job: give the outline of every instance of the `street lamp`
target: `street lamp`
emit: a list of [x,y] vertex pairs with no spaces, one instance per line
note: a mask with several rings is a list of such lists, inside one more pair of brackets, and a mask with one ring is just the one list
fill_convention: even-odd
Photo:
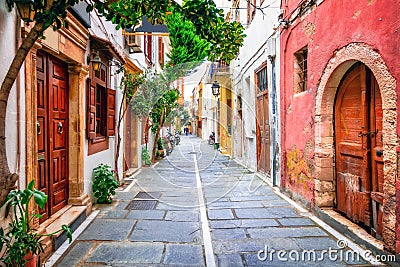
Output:
[[220,93],[220,86],[217,81],[214,81],[214,82],[211,87],[212,91],[212,94],[217,98],[217,119],[216,117],[217,124],[215,138],[215,148],[218,149],[220,144],[219,145],[220,128],[219,124],[220,112],[220,101],[219,97]]
[[33,21],[35,15],[35,11],[33,6],[34,0],[7,0],[7,1],[10,11],[12,10],[14,2],[16,4],[18,12],[20,16],[23,21],[28,23]]
[[213,81],[215,82],[213,83],[211,89],[212,87],[212,94],[216,97],[218,97],[220,93],[220,86],[217,81]]
[[99,56],[99,52],[97,51],[96,53],[95,51],[95,55],[92,60],[89,61],[92,63],[92,67],[94,71],[99,71],[101,67],[102,63],[102,62]]

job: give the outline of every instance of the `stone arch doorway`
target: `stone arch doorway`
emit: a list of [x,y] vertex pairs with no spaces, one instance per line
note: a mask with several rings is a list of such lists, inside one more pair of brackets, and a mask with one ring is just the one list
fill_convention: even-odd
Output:
[[345,74],[340,83],[335,100],[334,115],[335,161],[336,200],[335,207],[339,212],[362,226],[377,238],[381,238],[382,232],[383,198],[383,155],[384,151],[382,144],[383,133],[382,128],[382,100],[377,82],[372,72],[362,62],[356,62]]
[[337,153],[334,140],[335,128],[334,130],[335,121],[334,117],[335,111],[335,101],[339,86],[345,75],[356,63],[365,65],[376,79],[376,81],[382,100],[382,146],[384,147],[383,162],[383,196],[382,205],[384,212],[382,215],[382,232],[383,240],[387,249],[394,250],[395,240],[395,225],[391,222],[395,221],[395,214],[394,209],[396,201],[395,189],[396,171],[396,144],[397,140],[396,129],[397,126],[396,121],[397,113],[396,104],[397,100],[396,91],[396,83],[381,56],[371,47],[362,43],[352,43],[338,50],[328,62],[321,77],[320,83],[317,91],[315,113],[315,158],[316,162],[315,177],[315,202],[318,207],[335,207],[337,202],[336,195],[337,189],[336,157]]

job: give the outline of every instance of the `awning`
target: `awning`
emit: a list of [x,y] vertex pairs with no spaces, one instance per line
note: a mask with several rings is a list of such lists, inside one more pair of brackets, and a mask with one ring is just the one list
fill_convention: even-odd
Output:
[[126,58],[126,61],[125,66],[130,72],[135,73],[143,73],[143,71],[133,62],[128,58]]
[[120,62],[124,64],[126,63],[124,57],[112,43],[108,40],[102,38],[95,35],[91,35],[90,37],[91,45],[91,49],[105,52],[110,58],[115,58]]

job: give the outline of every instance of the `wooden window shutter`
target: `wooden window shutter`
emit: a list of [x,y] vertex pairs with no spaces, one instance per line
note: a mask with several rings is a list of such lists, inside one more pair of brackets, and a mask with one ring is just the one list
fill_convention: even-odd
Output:
[[86,81],[87,85],[87,92],[86,96],[87,100],[87,115],[86,126],[87,138],[91,140],[93,140],[96,136],[96,106],[96,98],[95,100],[96,94],[96,87],[91,84],[91,80],[89,77]]
[[115,134],[115,127],[116,121],[115,117],[116,113],[115,111],[116,107],[116,90],[110,89],[108,89],[107,98],[107,136],[114,136]]

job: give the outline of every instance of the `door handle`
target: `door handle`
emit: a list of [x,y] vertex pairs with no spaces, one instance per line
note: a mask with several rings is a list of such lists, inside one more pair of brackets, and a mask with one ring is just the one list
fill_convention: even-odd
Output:
[[359,132],[358,138],[359,137],[371,135],[371,137],[375,137],[373,136],[378,133],[378,130],[372,132],[368,132],[362,133],[364,132]]
[[58,134],[62,134],[63,132],[63,126],[62,122],[58,122],[57,127],[57,132]]
[[376,151],[376,156],[379,157],[381,157],[383,155],[383,151],[381,150],[376,150],[375,153]]
[[41,127],[39,122],[36,122],[37,130],[37,135],[40,135],[41,133]]

